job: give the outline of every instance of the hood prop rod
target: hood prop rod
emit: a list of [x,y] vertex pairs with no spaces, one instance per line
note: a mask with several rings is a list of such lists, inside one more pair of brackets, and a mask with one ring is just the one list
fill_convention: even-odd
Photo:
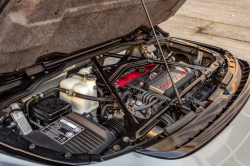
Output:
[[164,61],[166,68],[169,74],[170,79],[172,83],[172,85],[174,89],[176,95],[179,103],[179,108],[183,107],[182,106],[182,103],[180,97],[180,96],[176,87],[173,79],[168,66],[167,62],[165,58],[160,44],[158,39],[153,25],[150,17],[145,4],[144,1],[145,0],[141,0],[143,6],[149,22],[153,32],[158,45],[160,50],[160,52]]

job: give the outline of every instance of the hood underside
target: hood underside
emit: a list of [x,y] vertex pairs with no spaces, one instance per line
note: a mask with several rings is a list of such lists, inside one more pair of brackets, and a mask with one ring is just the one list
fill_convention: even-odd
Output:
[[[110,0],[37,0],[25,0],[19,1],[2,0],[0,4],[0,73],[4,73],[11,72],[28,67],[35,64],[38,57],[48,54],[55,53],[64,53],[66,57],[71,52],[83,49],[87,47],[95,45],[99,43],[126,35],[141,26],[149,26],[146,15],[140,0],[118,0],[114,1]],[[154,25],[156,25],[170,18],[181,6],[187,0],[146,0],[145,2]]]

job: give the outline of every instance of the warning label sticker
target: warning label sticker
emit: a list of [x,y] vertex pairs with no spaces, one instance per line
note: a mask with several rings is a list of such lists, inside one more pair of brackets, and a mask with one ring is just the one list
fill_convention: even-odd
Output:
[[79,133],[85,129],[85,128],[66,118],[62,118],[52,123],[40,130],[40,132],[44,134],[60,144],[64,144],[65,143]]

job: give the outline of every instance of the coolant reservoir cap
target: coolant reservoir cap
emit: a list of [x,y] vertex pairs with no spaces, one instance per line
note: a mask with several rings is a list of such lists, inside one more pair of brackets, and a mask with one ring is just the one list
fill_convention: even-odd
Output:
[[97,79],[95,75],[93,74],[85,74],[86,79],[89,80],[96,80]]

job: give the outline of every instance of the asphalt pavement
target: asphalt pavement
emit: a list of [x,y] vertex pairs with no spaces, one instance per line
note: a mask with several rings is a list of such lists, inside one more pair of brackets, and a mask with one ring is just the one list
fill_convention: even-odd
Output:
[[250,57],[250,0],[187,0],[186,2],[174,16],[168,20],[160,24],[160,27],[169,32],[171,36],[176,37],[197,41],[218,46],[222,47],[234,53],[235,53]]

